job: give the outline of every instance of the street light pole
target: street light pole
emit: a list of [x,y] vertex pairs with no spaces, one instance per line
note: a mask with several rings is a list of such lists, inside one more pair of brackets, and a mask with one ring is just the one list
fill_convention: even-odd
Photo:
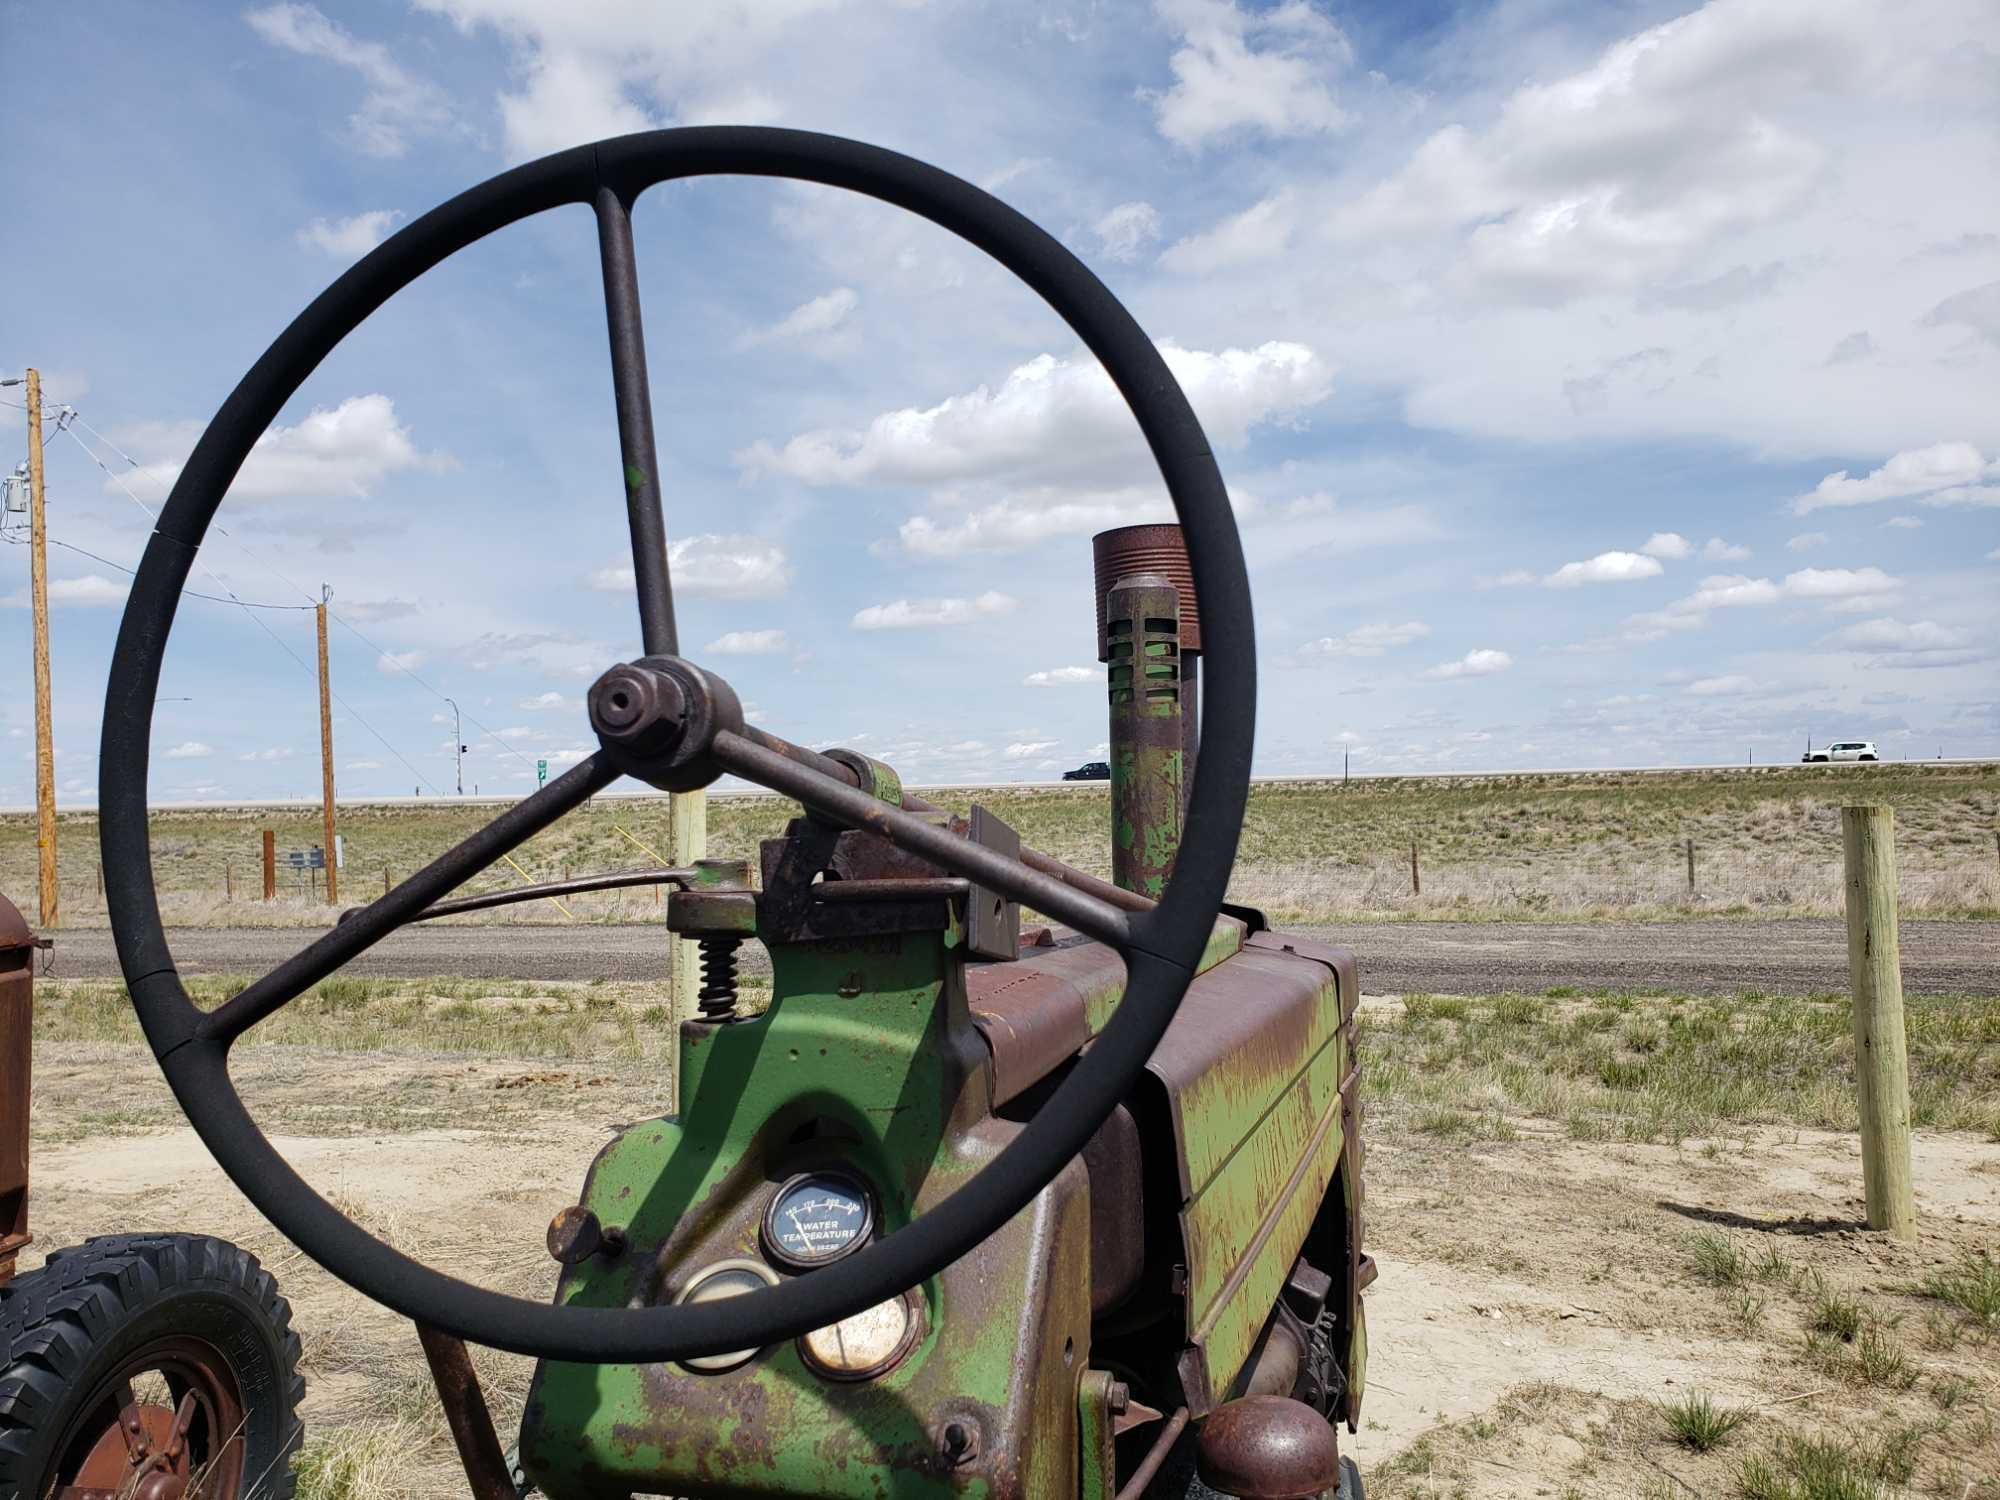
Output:
[[454,738],[456,773],[456,794],[463,797],[462,757],[466,747],[462,741],[462,729],[459,709],[454,700],[446,697],[445,701],[454,709]]

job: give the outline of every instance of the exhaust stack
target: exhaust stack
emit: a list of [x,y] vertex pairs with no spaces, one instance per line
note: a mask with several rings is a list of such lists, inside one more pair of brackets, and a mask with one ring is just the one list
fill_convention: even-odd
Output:
[[1193,582],[1179,526],[1121,527],[1093,538],[1100,661],[1107,663],[1114,882],[1124,888],[1156,898],[1163,890],[1177,852],[1198,743],[1199,616]]

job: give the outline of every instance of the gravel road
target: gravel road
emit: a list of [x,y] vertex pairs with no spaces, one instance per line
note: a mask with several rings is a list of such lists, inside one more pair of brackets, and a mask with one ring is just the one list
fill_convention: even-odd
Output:
[[[1502,924],[1429,922],[1296,927],[1302,934],[1346,944],[1357,951],[1367,993],[1537,991],[1560,984],[1589,988],[1671,988],[1688,993],[1767,992],[1806,993],[1846,987],[1845,927],[1839,921],[1722,919],[1633,924]],[[400,932],[350,964],[346,972],[372,976],[639,980],[663,971],[665,933],[653,925],[429,926]],[[1905,989],[1913,994],[1950,992],[2000,996],[2000,921],[1909,921],[1901,929]],[[172,950],[183,972],[263,973],[315,936],[305,929],[191,929],[170,934]],[[70,977],[115,976],[119,970],[108,930],[84,929],[59,933],[47,972]]]

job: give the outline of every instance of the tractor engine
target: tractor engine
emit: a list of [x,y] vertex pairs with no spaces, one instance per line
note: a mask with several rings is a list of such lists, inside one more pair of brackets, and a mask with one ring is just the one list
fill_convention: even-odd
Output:
[[[1062,1495],[1301,1495],[1297,1475],[1337,1461],[1332,1423],[1357,1424],[1367,1349],[1360,1294],[1374,1273],[1364,1253],[1352,954],[1271,931],[1257,911],[1229,906],[1143,1079],[1071,1163],[1001,1230],[904,1295],[792,1341],[667,1364],[541,1363],[523,1417],[519,1459],[528,1477],[554,1500],[647,1493],[731,1497],[969,1495],[1026,1500]],[[627,1126],[593,1163],[579,1203],[550,1226],[561,1303],[602,1308],[713,1301],[811,1274],[945,1201],[1020,1133],[1119,1007],[1127,971],[1117,951],[1063,928],[1023,921],[1017,904],[870,833],[803,816],[749,861],[706,861],[694,886],[671,896],[667,924],[703,950],[702,1015],[680,1031],[679,1113]],[[1114,884],[1130,907],[1149,906],[1172,869],[1197,751],[1200,615],[1177,526],[1128,527],[1096,538],[1098,648],[1107,669]],[[754,937],[771,954],[771,1000],[754,1012],[735,989],[736,949]],[[982,806],[965,818],[928,815],[971,842],[1018,857],[1019,837]],[[885,764],[832,751],[881,800],[922,810]]]

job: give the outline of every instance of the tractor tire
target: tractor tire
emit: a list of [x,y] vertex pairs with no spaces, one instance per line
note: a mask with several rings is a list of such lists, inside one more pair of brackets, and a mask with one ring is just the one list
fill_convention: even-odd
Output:
[[72,1485],[169,1500],[291,1500],[296,1485],[289,1459],[303,1440],[297,1410],[305,1391],[289,1305],[255,1257],[228,1242],[195,1234],[103,1236],[51,1254],[46,1265],[0,1288],[0,1496],[43,1500],[59,1487]]

